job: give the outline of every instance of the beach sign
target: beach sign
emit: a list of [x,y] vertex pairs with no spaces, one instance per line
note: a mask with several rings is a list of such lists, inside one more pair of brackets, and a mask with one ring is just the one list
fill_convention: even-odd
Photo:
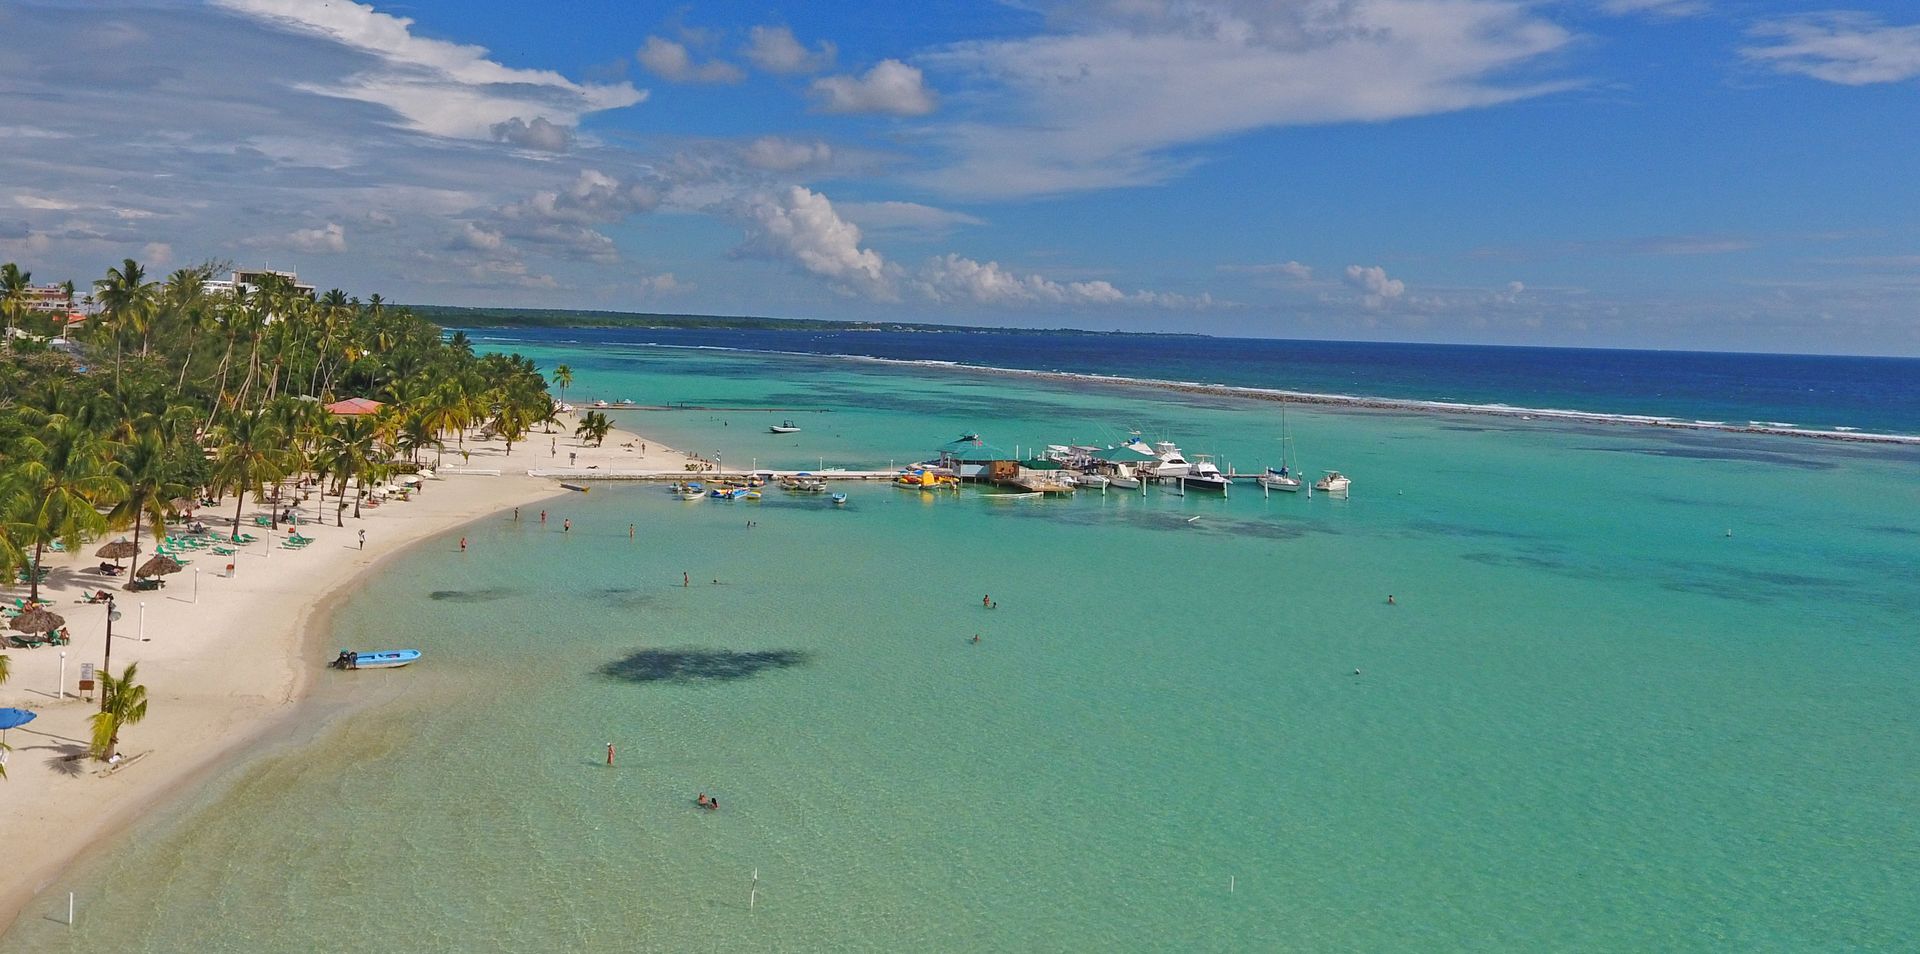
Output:
[[81,663],[78,688],[81,693],[87,693],[92,691],[94,687],[94,666],[91,662]]

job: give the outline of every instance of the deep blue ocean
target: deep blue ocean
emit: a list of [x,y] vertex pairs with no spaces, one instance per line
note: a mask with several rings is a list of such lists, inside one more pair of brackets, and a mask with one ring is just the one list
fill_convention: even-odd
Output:
[[1057,334],[749,331],[660,329],[521,329],[469,329],[472,337],[555,345],[588,341],[935,361],[1000,368],[1094,374],[1407,400],[1426,400],[1743,423],[1768,422],[1815,430],[1849,428],[1881,433],[1920,434],[1920,359],[1900,358],[1512,347],[1168,336]]

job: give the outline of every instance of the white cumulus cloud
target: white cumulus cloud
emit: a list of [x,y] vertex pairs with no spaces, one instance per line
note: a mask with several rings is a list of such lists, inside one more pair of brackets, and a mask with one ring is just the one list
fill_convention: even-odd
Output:
[[836,45],[823,40],[811,51],[798,41],[790,28],[783,26],[753,26],[749,32],[749,42],[742,52],[756,66],[768,72],[780,74],[799,74],[819,72],[832,66],[837,52]]
[[1798,74],[1833,83],[1854,86],[1896,82],[1920,76],[1920,25],[1891,26],[1868,14],[1840,12],[1772,21],[1753,27],[1748,34],[1763,43],[1741,49],[1743,57],[1783,73]]
[[711,60],[705,63],[696,63],[690,51],[682,44],[657,36],[649,36],[636,54],[637,61],[652,73],[672,82],[722,84],[738,83],[745,78],[745,73],[739,67],[721,60]]
[[898,269],[887,263],[877,251],[861,247],[862,236],[859,227],[839,216],[826,196],[797,185],[782,191],[749,197],[742,205],[741,214],[746,223],[747,239],[738,251],[791,262],[807,272],[828,280],[835,289],[883,301],[896,301],[899,297],[896,281]]
[[1148,291],[1125,292],[1106,280],[1058,282],[1037,274],[1016,274],[993,261],[981,262],[952,253],[929,259],[913,278],[914,289],[935,302],[995,305],[1051,305],[1055,306],[1132,305],[1174,308],[1200,308],[1215,304],[1209,294],[1193,297]]
[[1370,266],[1350,265],[1345,268],[1345,279],[1347,283],[1360,291],[1362,304],[1369,308],[1378,309],[1387,303],[1403,296],[1406,291],[1404,281],[1390,278],[1382,266]]
[[840,114],[871,113],[905,117],[922,116],[933,112],[936,107],[936,97],[925,84],[922,70],[894,59],[882,60],[863,75],[839,75],[816,79],[809,88],[821,112]]

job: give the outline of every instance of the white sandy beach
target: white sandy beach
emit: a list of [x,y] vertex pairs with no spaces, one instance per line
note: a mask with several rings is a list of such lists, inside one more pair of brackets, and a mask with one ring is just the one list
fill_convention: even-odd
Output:
[[[467,462],[451,444],[443,457],[447,470],[499,470],[500,476],[440,472],[411,501],[394,501],[345,516],[345,526],[301,525],[316,542],[299,551],[280,548],[285,536],[250,525],[268,510],[249,500],[243,528],[263,538],[228,558],[203,551],[159,591],[135,593],[96,571],[98,540],[74,554],[47,554],[51,576],[40,592],[68,622],[72,646],[9,650],[13,676],[0,690],[0,705],[33,709],[39,718],[9,733],[8,779],[0,782],[0,843],[9,846],[9,863],[0,875],[0,931],[4,931],[39,894],[65,896],[58,879],[73,861],[253,742],[286,717],[328,660],[308,653],[310,627],[326,623],[325,606],[383,559],[422,539],[490,514],[565,493],[556,480],[529,477],[527,469],[567,464],[569,452],[579,454],[578,467],[679,470],[686,455],[623,431],[614,431],[598,449],[572,438],[572,416],[551,437],[537,430],[508,457],[500,443],[467,442]],[[149,691],[149,716],[121,733],[123,761],[113,769],[84,756],[96,702],[82,701],[75,692],[83,661],[100,666],[106,642],[106,606],[81,603],[81,594],[100,588],[115,592],[122,618],[114,625],[113,672],[139,662],[139,680]],[[218,533],[232,518],[232,500],[197,514]],[[66,698],[56,697],[64,650]],[[26,594],[26,586],[9,586],[7,600]],[[143,531],[143,560],[154,544]],[[358,530],[365,528],[365,550],[359,549]],[[232,579],[224,574],[230,559],[236,566]]]

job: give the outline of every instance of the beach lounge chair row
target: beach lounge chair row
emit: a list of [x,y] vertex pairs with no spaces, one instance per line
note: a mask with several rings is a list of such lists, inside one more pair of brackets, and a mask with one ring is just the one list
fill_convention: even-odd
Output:
[[296,532],[288,536],[289,537],[281,544],[282,548],[297,550],[302,549],[313,542],[315,538],[303,536]]

